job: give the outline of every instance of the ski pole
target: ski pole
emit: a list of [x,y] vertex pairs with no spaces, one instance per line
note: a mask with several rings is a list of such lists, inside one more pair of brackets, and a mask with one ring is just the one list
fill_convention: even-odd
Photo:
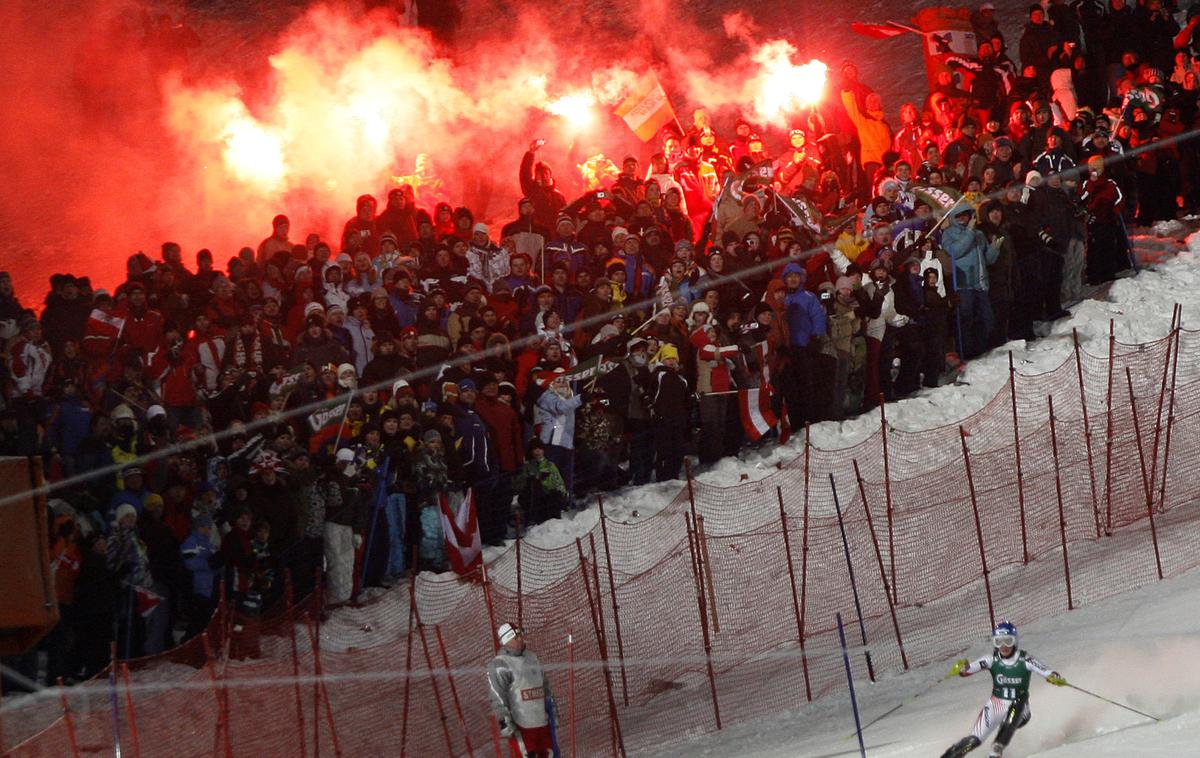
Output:
[[1068,682],[1066,686],[1085,694],[1110,704],[1127,710],[1135,713],[1141,716],[1151,719],[1156,722],[1162,722],[1160,718],[1149,714],[1122,703],[1112,700]]

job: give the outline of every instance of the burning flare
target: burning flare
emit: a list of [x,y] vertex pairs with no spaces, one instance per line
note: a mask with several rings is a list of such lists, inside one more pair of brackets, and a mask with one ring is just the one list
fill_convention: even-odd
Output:
[[827,67],[823,62],[815,59],[806,64],[796,65],[791,60],[797,49],[790,43],[783,40],[774,40],[763,45],[751,57],[762,69],[756,80],[754,106],[760,117],[767,122],[784,123],[789,115],[803,108],[815,105],[823,98],[826,81]]

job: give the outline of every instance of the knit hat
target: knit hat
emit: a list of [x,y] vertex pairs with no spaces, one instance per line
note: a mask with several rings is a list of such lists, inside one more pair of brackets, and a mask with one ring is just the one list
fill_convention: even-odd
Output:
[[422,442],[427,444],[436,441],[441,441],[441,433],[436,429],[429,429],[422,434]]
[[138,514],[136,509],[132,504],[124,503],[116,509],[113,522],[118,523],[127,516],[133,516],[136,518]]
[[506,644],[517,636],[522,632],[514,624],[504,623],[497,630],[497,635],[500,645]]
[[339,463],[346,462],[352,462],[356,456],[352,448],[344,447],[338,450],[334,459]]
[[670,343],[663,343],[653,358],[651,362],[660,364],[665,362],[665,360],[673,358],[679,360],[679,355],[678,350],[674,344]]
[[848,276],[839,276],[834,287],[838,290],[846,289],[849,290],[854,290],[854,279]]

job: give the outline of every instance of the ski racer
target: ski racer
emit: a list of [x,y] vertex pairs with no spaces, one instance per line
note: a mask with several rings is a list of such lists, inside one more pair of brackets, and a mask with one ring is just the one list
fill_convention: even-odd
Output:
[[1000,758],[1016,730],[1026,725],[1031,716],[1028,700],[1031,675],[1036,673],[1055,686],[1064,686],[1068,683],[1063,677],[1023,650],[1018,650],[1018,631],[1010,622],[1002,622],[995,627],[992,634],[994,649],[991,655],[972,660],[958,659],[949,673],[964,677],[986,670],[990,672],[993,684],[991,696],[981,710],[970,735],[960,740],[943,753],[942,758],[960,758],[978,747],[994,730],[999,729],[988,758]]

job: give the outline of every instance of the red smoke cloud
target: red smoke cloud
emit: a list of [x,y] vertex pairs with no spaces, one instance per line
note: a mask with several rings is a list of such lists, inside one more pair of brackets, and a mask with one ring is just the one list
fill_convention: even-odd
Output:
[[[450,200],[495,221],[512,216],[519,156],[534,135],[548,138],[546,153],[568,195],[580,188],[576,165],[600,150],[611,156],[648,151],[611,111],[645,70],[657,70],[687,128],[692,107],[703,106],[718,116],[742,112],[785,129],[788,112],[821,88],[816,78],[805,79],[800,92],[766,93],[796,79],[795,50],[783,40],[753,46],[754,21],[741,14],[726,19],[726,40],[701,31],[664,0],[642,2],[639,29],[672,28],[668,36],[647,34],[630,43],[617,28],[599,31],[580,21],[524,13],[516,25],[486,36],[467,28],[452,62],[423,31],[402,27],[390,14],[316,5],[298,15],[262,17],[194,16],[195,46],[183,31],[144,17],[141,7],[119,1],[68,10],[49,9],[32,0],[14,0],[0,9],[0,25],[11,38],[0,50],[0,65],[11,74],[13,96],[0,103],[6,129],[0,140],[0,161],[11,190],[0,203],[1,269],[11,269],[26,306],[45,292],[47,277],[58,270],[91,275],[96,286],[112,287],[123,278],[125,258],[142,248],[156,258],[158,245],[169,238],[182,244],[189,265],[197,248],[212,248],[218,264],[269,234],[271,216],[282,211],[293,218],[293,239],[313,230],[333,241],[361,193],[382,197],[398,176],[411,175],[423,154],[423,169],[441,177]],[[726,51],[718,64],[702,50],[714,41]],[[490,11],[478,1],[467,18]]]

